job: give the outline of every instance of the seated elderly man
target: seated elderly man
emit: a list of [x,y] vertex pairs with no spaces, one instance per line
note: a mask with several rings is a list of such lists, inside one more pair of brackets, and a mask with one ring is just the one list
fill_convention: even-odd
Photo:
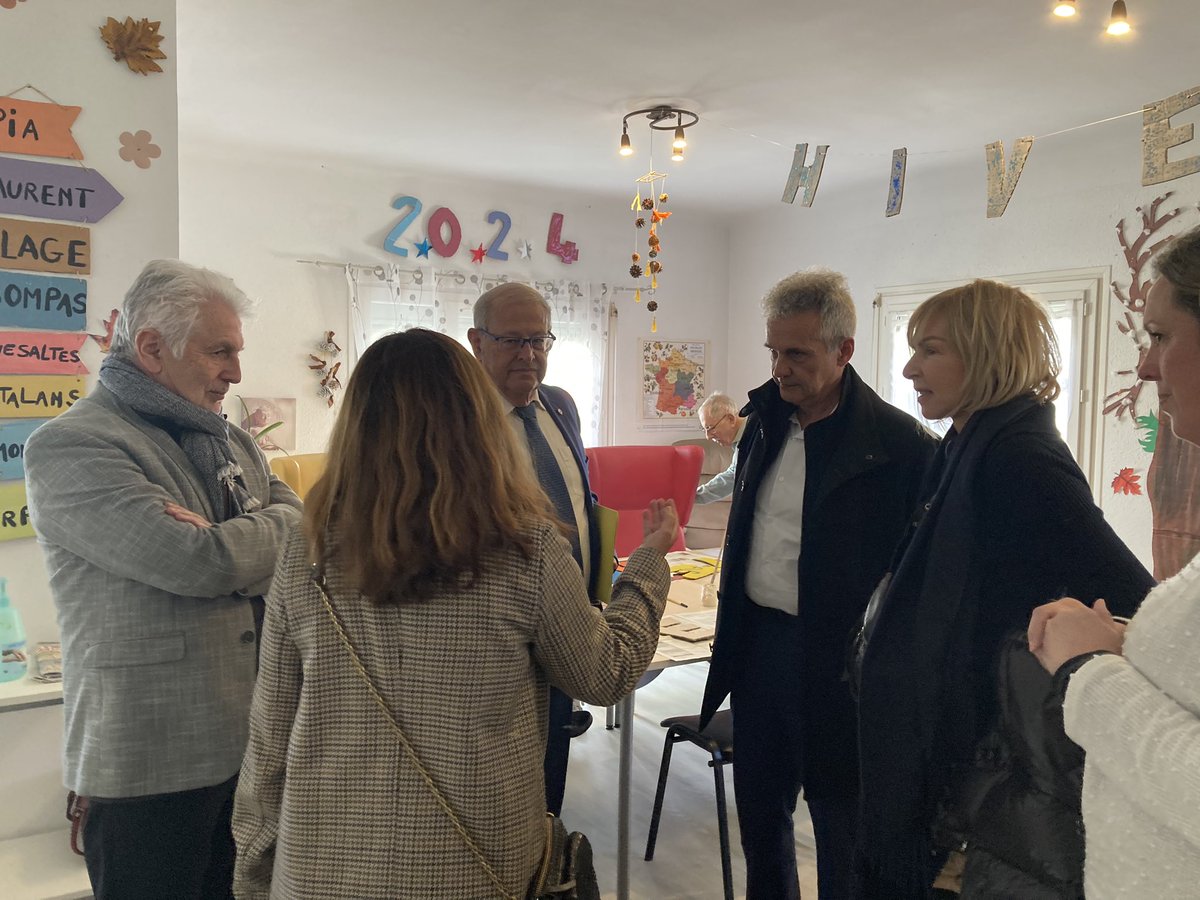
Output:
[[705,399],[697,411],[698,418],[707,438],[725,447],[734,447],[734,452],[728,467],[697,488],[695,502],[701,504],[717,501],[730,496],[734,489],[737,464],[737,445],[745,428],[746,417],[740,416],[736,404],[726,393],[714,392]]
[[149,263],[129,291],[95,390],[36,431],[27,443],[26,467],[31,517],[43,548],[63,636],[66,786],[90,801],[83,833],[88,870],[96,898],[231,898],[234,851],[230,822],[234,790],[247,740],[249,707],[255,680],[258,613],[285,538],[300,520],[300,500],[271,474],[252,437],[226,421],[220,410],[227,391],[240,380],[241,321],[250,301],[223,275],[168,259]]

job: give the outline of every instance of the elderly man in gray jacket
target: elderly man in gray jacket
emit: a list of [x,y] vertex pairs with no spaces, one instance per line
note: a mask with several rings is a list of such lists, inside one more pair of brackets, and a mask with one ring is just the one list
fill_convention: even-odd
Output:
[[268,468],[252,437],[226,421],[219,410],[229,388],[240,381],[241,321],[250,301],[227,277],[177,261],[160,260],[149,263],[129,290],[94,392],[36,431],[27,444],[26,467],[30,513],[46,558],[63,641],[65,720],[65,786],[90,800],[84,831],[85,855],[96,898],[230,898],[234,850],[229,824],[236,779],[247,740],[248,712],[255,679],[258,613],[285,538],[300,520],[300,500]]

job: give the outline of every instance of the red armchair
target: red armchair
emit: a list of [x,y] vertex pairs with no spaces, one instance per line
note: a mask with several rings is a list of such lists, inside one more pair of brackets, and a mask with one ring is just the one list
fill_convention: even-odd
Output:
[[680,550],[685,548],[683,528],[690,518],[704,457],[703,448],[696,446],[611,446],[587,448],[590,485],[600,504],[618,511],[618,524],[615,549],[619,556],[626,556],[641,544],[643,537],[641,513],[653,498],[674,498],[679,518],[680,530],[674,549]]

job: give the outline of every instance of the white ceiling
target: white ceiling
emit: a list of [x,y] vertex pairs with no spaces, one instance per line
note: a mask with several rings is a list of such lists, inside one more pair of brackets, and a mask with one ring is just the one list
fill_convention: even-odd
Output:
[[1140,109],[1143,104],[1200,84],[1200,2],[1196,0],[1127,0],[1134,32],[1124,40],[1105,36],[1108,0],[1078,0],[1081,14],[1068,21],[1051,16],[1049,0],[746,0],[428,0],[178,0],[180,137],[325,158],[348,157],[404,169],[473,176],[548,188],[625,196],[648,164],[646,122],[630,126],[638,155],[626,160],[615,154],[624,113],[665,100],[699,112],[685,163],[668,162],[662,136],[656,142],[655,167],[672,173],[671,186],[703,206],[746,209],[778,204],[796,142],[831,145],[823,179],[871,178],[886,183],[892,148],[906,146],[911,154],[956,151],[946,157],[983,161],[984,143],[1047,133]]

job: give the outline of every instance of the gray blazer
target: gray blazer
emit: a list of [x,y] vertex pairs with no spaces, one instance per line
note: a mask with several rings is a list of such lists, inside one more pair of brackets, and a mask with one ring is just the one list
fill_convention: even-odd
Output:
[[57,609],[63,647],[65,716],[64,785],[86,796],[124,798],[218,785],[238,772],[247,740],[249,707],[255,680],[255,632],[248,596],[266,593],[285,537],[300,520],[301,502],[287,486],[270,474],[264,457],[248,434],[231,426],[231,442],[249,488],[264,508],[206,528],[181,523],[164,514],[164,502],[173,501],[214,520],[216,516],[197,471],[171,436],[134,413],[100,384],[93,393],[35,431],[27,443],[25,463],[30,515],[43,549]]

